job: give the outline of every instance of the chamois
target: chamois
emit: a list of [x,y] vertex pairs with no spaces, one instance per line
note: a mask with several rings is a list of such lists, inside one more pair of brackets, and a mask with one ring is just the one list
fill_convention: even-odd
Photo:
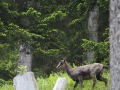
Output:
[[95,63],[87,65],[85,65],[74,68],[70,65],[67,63],[66,58],[64,58],[64,59],[60,61],[56,68],[59,69],[61,68],[66,70],[67,73],[71,79],[75,81],[75,83],[73,88],[74,90],[77,86],[79,82],[80,85],[82,89],[83,88],[83,84],[82,86],[83,80],[86,80],[93,79],[93,83],[92,88],[94,88],[96,83],[96,77],[97,79],[97,80],[102,81],[104,82],[107,87],[107,79],[102,77],[103,70],[104,68],[108,69],[108,67],[109,66],[98,63]]

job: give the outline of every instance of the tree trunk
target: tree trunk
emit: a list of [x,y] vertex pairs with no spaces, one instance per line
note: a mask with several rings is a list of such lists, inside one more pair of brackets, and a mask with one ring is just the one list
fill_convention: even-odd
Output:
[[[25,42],[21,42],[20,48],[19,51],[20,53],[18,62],[18,66],[22,65],[27,67],[26,70],[27,71],[31,71],[32,59],[31,47],[30,44],[29,44]],[[28,18],[23,18],[21,24],[22,25],[25,27],[29,27],[31,22],[31,21],[28,20]],[[28,0],[26,6],[28,10],[31,6],[33,6],[34,2],[35,1]],[[18,68],[18,73],[20,70],[20,68]],[[25,0],[25,2],[26,2],[26,1]],[[23,23],[24,22],[26,23]]]
[[120,90],[120,0],[110,0],[110,24],[109,28],[110,26],[110,32],[109,30],[110,36],[110,80],[111,78],[110,83],[110,90]]
[[[97,42],[98,40],[98,22],[99,10],[99,6],[97,4],[93,7],[95,8],[91,11],[90,11],[88,19],[88,26],[89,36],[89,40]],[[88,52],[87,57],[88,62],[89,61],[93,61],[95,52]]]
[[65,89],[67,82],[66,78],[58,78],[54,87],[53,90],[65,90]]
[[28,72],[24,74],[20,75],[19,73],[13,80],[14,84],[13,82],[14,88],[14,90],[38,90],[37,84],[33,73],[32,72]]
[[31,71],[32,58],[31,47],[31,46],[24,43],[23,42],[20,46],[19,52],[20,52],[18,63],[18,66],[22,65],[27,66],[26,69],[26,71]]

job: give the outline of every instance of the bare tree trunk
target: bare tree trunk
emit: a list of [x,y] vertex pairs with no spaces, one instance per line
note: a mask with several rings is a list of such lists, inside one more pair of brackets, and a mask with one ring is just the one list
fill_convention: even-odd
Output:
[[[32,60],[32,56],[31,49],[32,48],[30,44],[28,43],[26,43],[28,42],[24,40],[22,41],[21,42],[19,50],[20,53],[18,62],[18,66],[22,66],[21,65],[23,66],[19,68],[18,69],[19,74],[15,77],[14,76],[13,83],[15,90],[38,90],[37,84],[34,76],[33,72],[29,72],[31,71]],[[22,24],[22,25],[26,27],[29,27],[31,22],[28,18],[23,18],[22,20],[24,21],[20,23]],[[27,3],[26,7],[29,8],[33,3],[33,1],[28,0]],[[31,42],[32,41],[31,37],[29,41]],[[26,68],[24,67],[25,65],[26,67]],[[26,23],[23,23],[24,22]]]
[[110,0],[110,24],[109,28],[110,26],[110,32],[109,30],[110,36],[110,80],[111,78],[110,83],[110,90],[120,90],[120,0]]
[[22,43],[20,46],[19,52],[20,52],[18,63],[18,66],[22,65],[27,66],[27,69],[26,67],[27,71],[31,71],[32,58],[31,47],[29,44]]
[[[91,11],[90,11],[88,19],[88,26],[89,36],[89,40],[97,42],[98,40],[98,22],[99,10],[99,6],[97,4],[93,7],[95,8]],[[89,61],[93,61],[93,58],[95,57],[93,57],[95,53],[96,52],[89,52],[87,55],[87,60]]]
[[[27,67],[27,69],[26,67],[27,71],[31,71],[32,59],[31,47],[28,43],[24,42],[21,42],[21,44],[19,50],[20,53],[18,62],[18,66],[22,65]],[[29,27],[31,22],[27,19],[29,18],[23,18],[21,24],[26,27]],[[35,1],[32,1],[28,0],[26,6],[29,10],[29,7],[33,6],[34,2]],[[20,70],[18,67],[18,72]],[[26,23],[23,23],[24,22]]]

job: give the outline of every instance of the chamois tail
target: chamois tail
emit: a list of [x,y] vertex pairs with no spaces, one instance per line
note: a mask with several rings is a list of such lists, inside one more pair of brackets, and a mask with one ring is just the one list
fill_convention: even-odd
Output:
[[103,68],[108,69],[109,69],[109,66],[105,65],[103,65]]

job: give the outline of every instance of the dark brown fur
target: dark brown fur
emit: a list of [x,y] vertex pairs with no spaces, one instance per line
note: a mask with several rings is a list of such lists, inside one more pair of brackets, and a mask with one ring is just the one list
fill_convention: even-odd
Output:
[[107,79],[102,77],[103,69],[105,68],[109,68],[107,67],[109,66],[98,63],[95,63],[87,65],[85,65],[74,68],[71,66],[66,62],[66,58],[64,58],[64,59],[60,61],[56,68],[59,69],[57,68],[62,68],[66,70],[67,74],[71,77],[70,78],[74,80],[75,82],[73,89],[78,85],[79,82],[81,86],[82,89],[83,85],[82,84],[83,80],[86,80],[93,79],[93,83],[92,87],[94,88],[96,83],[96,77],[97,79],[97,80],[102,81],[106,84],[104,85],[107,85]]

